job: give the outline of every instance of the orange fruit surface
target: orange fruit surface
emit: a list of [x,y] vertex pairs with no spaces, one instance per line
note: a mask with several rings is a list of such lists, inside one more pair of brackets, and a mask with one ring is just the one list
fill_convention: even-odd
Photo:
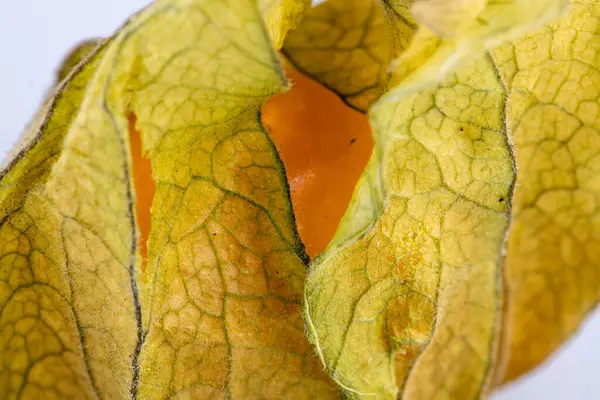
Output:
[[139,232],[139,241],[138,246],[143,259],[143,269],[146,263],[147,253],[147,243],[151,227],[151,207],[156,189],[156,184],[152,177],[151,161],[143,155],[140,133],[135,128],[136,118],[134,114],[129,114],[129,136],[133,170],[132,173],[135,187],[136,205],[136,221]]
[[300,236],[304,243],[309,256],[313,259],[324,250],[332,238],[339,222],[346,210],[351,199],[354,188],[368,161],[374,144],[367,116],[346,105],[336,94],[294,69],[285,71],[293,86],[289,91],[275,96],[262,107],[262,122],[274,143],[285,166],[290,188],[293,207]]

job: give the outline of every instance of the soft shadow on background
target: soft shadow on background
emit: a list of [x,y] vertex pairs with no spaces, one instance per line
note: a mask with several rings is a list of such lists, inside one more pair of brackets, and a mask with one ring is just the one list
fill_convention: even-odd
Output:
[[[148,3],[148,0],[55,0],[51,1],[33,0],[20,0],[2,3],[0,18],[0,159],[4,157],[37,108],[54,78],[55,69],[68,50],[81,39],[108,35],[121,25],[126,17]],[[600,312],[596,311],[589,319],[581,331],[558,351],[550,361],[529,376],[493,395],[492,400],[525,400],[534,399],[557,400],[600,400]]]

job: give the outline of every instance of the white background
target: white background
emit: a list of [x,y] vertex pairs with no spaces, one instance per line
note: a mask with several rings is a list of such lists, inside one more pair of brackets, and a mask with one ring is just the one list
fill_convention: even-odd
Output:
[[[0,159],[4,156],[38,106],[44,94],[54,78],[54,71],[67,51],[81,39],[108,35],[121,25],[127,16],[147,4],[149,0],[0,0]],[[559,400],[600,400],[600,312],[597,312],[575,338],[567,344],[547,363],[531,375],[493,396],[493,400],[521,400],[536,399]]]

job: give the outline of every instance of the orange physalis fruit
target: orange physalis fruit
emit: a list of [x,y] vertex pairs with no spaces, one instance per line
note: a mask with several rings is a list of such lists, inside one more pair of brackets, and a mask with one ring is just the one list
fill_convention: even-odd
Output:
[[156,189],[156,184],[152,177],[152,172],[151,161],[143,153],[141,138],[140,132],[135,129],[136,117],[133,113],[128,116],[129,126],[129,131],[130,149],[133,169],[132,173],[135,187],[136,209],[136,221],[139,232],[139,250],[143,260],[143,268],[145,268],[147,255],[147,243],[151,227],[151,209],[152,203]]
[[324,250],[334,234],[338,224],[349,204],[355,186],[370,156],[374,144],[367,116],[346,105],[336,94],[294,69],[290,68],[286,72],[292,83],[291,89],[272,98],[262,107],[262,122],[274,142],[285,167],[291,193],[292,202],[299,234],[306,247],[307,254],[313,259]]

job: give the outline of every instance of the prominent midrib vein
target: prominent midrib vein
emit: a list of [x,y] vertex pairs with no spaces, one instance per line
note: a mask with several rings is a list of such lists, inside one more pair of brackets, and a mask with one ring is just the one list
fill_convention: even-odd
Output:
[[[480,394],[485,388],[493,387],[498,371],[502,374],[503,364],[501,352],[506,343],[505,330],[503,326],[503,321],[507,318],[508,310],[508,301],[503,300],[505,297],[505,289],[507,285],[506,275],[504,273],[504,267],[506,260],[508,242],[511,230],[513,210],[512,205],[516,188],[518,169],[513,143],[509,137],[507,120],[508,114],[508,98],[511,91],[503,79],[499,68],[491,52],[486,55],[493,70],[504,93],[501,118],[502,126],[501,130],[508,152],[513,170],[513,178],[508,191],[508,195],[506,212],[507,216],[507,223],[502,243],[502,250],[498,262],[498,266],[496,276],[496,290],[498,301],[502,302],[497,312],[496,322],[495,337],[491,342],[490,347],[490,353],[492,356],[490,363],[491,371],[488,369],[487,377],[481,389]],[[492,366],[492,360],[496,367]]]
[[[127,210],[128,210],[131,234],[130,235],[131,246],[130,247],[129,266],[128,270],[133,303],[135,311],[136,329],[136,342],[132,356],[131,362],[132,380],[131,379],[130,394],[132,399],[136,399],[138,391],[140,375],[139,374],[139,357],[144,339],[143,327],[141,311],[141,307],[135,275],[135,257],[137,252],[138,242],[134,208],[134,195],[133,197],[128,153],[122,135],[119,134],[119,130],[114,118],[106,102],[108,95],[107,93],[109,85],[105,85],[104,98],[102,106],[108,117],[112,125],[120,147],[122,159],[122,167],[124,174],[124,182],[126,189]],[[107,80],[110,81],[110,75]]]

